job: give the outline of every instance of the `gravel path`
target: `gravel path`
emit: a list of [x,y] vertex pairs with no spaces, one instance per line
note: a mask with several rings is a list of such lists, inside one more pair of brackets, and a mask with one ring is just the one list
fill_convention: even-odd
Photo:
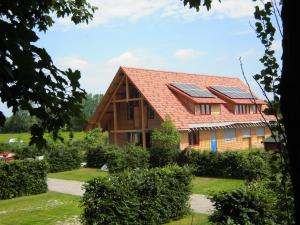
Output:
[[[48,190],[51,191],[57,192],[74,195],[81,196],[83,195],[84,191],[82,187],[83,183],[83,182],[67,180],[48,178]],[[213,210],[213,206],[211,201],[204,195],[196,194],[192,194],[191,199],[191,207],[195,212],[208,214]]]

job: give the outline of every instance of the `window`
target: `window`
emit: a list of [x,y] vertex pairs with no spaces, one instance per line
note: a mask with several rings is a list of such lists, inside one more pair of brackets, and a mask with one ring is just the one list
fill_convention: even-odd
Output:
[[249,114],[250,112],[250,105],[240,104],[238,105],[236,105],[235,108],[235,113],[238,114]]
[[256,134],[257,136],[261,136],[264,137],[265,135],[264,127],[257,127],[256,130]]
[[153,109],[149,104],[147,107],[147,113],[148,119],[154,119],[154,114],[155,114]]
[[204,115],[208,115],[211,114],[211,108],[209,104],[200,104],[200,114]]
[[130,132],[128,133],[127,134],[127,139],[128,143],[130,143],[136,145],[142,145],[142,134],[139,132]]
[[127,120],[133,120],[134,118],[134,106],[133,102],[129,102],[127,105]]
[[132,98],[139,98],[140,96],[139,92],[133,85],[129,85],[129,97]]
[[225,142],[234,141],[236,140],[236,129],[232,128],[228,128],[224,130],[224,140]]
[[251,132],[250,128],[246,128],[242,130],[243,136],[243,138],[247,138],[251,137]]
[[252,105],[252,110],[254,114],[258,113],[257,110],[257,106],[256,105]]
[[199,131],[192,131],[188,133],[189,145],[199,145]]

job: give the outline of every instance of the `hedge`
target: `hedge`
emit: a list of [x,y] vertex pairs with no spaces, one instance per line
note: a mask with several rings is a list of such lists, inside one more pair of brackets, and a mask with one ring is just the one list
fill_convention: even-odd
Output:
[[76,169],[80,167],[81,159],[79,152],[79,149],[75,146],[71,146],[60,144],[52,144],[47,148],[47,152],[45,154],[45,159],[48,163],[49,165],[49,172],[55,172],[66,171]]
[[128,145],[121,148],[113,145],[100,145],[100,146],[89,148],[86,153],[87,167],[100,168],[105,164],[106,164],[110,172],[121,172],[127,170],[141,168],[149,168],[149,160],[150,156],[148,151],[138,146],[132,145]]
[[188,165],[193,166],[195,170],[194,174],[198,176],[220,177],[227,178],[247,179],[248,180],[263,179],[271,173],[271,163],[273,156],[269,153],[260,151],[246,152],[228,152],[220,153],[202,152],[191,149],[186,149],[179,154],[178,159],[178,165]]
[[107,177],[102,177],[96,178],[88,182],[85,186],[85,192],[82,200],[82,204],[84,208],[82,216],[82,223],[87,225],[114,224],[128,224],[135,225],[162,224],[174,219],[178,219],[189,213],[189,200],[191,192],[190,181],[191,183],[191,170],[187,167],[180,167],[175,165],[163,168],[147,169],[142,169],[111,175]]
[[277,178],[272,180],[271,179],[267,179],[257,182],[251,182],[248,186],[227,192],[215,193],[211,198],[215,208],[214,213],[209,217],[210,221],[217,225],[238,224],[260,225],[271,224],[282,224],[280,225],[294,224],[294,210],[292,186],[289,178],[284,175],[286,185],[284,188],[281,180]]
[[45,193],[47,190],[47,165],[45,161],[23,160],[17,160],[7,163],[0,162],[0,199],[7,199],[16,197],[20,196],[36,194]]
[[105,155],[105,146],[101,145],[99,145],[95,147],[89,147],[86,152],[86,166],[92,168],[101,168],[106,162],[107,161]]

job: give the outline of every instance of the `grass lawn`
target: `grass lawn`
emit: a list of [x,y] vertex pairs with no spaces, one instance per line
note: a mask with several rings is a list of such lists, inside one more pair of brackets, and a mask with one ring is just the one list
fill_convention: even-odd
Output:
[[49,178],[53,178],[69,180],[83,181],[84,182],[92,179],[93,178],[100,176],[105,176],[109,173],[107,172],[99,170],[101,169],[85,168],[81,168],[75,170],[62,172],[54,173],[49,173],[48,176]]
[[244,182],[243,180],[233,179],[215,178],[207,177],[194,177],[192,181],[192,192],[195,194],[201,194],[208,195],[211,193],[209,192],[229,191],[234,189],[240,187],[244,186]]
[[[14,138],[21,139],[26,143],[28,143],[30,140],[31,134],[29,133],[0,133],[0,143],[8,143],[8,141],[10,138]],[[79,139],[84,137],[85,136],[85,132],[74,132],[74,139]],[[61,132],[61,135],[66,141],[69,137],[69,132]],[[49,134],[45,134],[45,138],[48,140],[49,139],[51,139],[51,137]]]
[[0,225],[33,225],[50,225],[77,224],[68,222],[76,221],[81,213],[81,209],[79,207],[79,202],[80,198],[76,196],[69,195],[52,192],[47,193],[38,195],[22,197],[17,198],[8,200],[0,200]]
[[[194,177],[192,181],[192,192],[195,194],[200,194],[209,195],[210,192],[215,191],[228,191],[238,187],[242,187],[243,185],[243,180],[231,179],[216,178],[200,177]],[[89,180],[95,177],[101,176],[105,176],[109,173],[99,170],[100,169],[86,168],[81,168],[79,169],[70,171],[54,173],[50,173],[49,172],[48,177],[53,178],[71,180],[83,181],[84,182]]]
[[[79,217],[82,210],[79,204],[80,199],[79,197],[63,194],[52,192],[47,193],[38,195],[22,197],[17,198],[8,200],[0,200],[0,225],[67,225],[80,225],[79,221]],[[182,225],[191,224],[192,220],[194,225],[207,225],[208,223],[207,215],[201,214],[194,214],[186,217],[180,220],[174,221],[167,224],[170,225]]]

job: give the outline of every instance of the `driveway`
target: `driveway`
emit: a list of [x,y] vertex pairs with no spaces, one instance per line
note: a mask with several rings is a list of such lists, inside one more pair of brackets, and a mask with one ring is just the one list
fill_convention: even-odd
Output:
[[[80,196],[82,196],[84,192],[83,187],[83,182],[67,180],[48,178],[48,190],[51,191]],[[213,205],[211,201],[204,195],[196,194],[192,194],[191,197],[191,208],[192,208],[194,212],[209,214],[213,209]]]

